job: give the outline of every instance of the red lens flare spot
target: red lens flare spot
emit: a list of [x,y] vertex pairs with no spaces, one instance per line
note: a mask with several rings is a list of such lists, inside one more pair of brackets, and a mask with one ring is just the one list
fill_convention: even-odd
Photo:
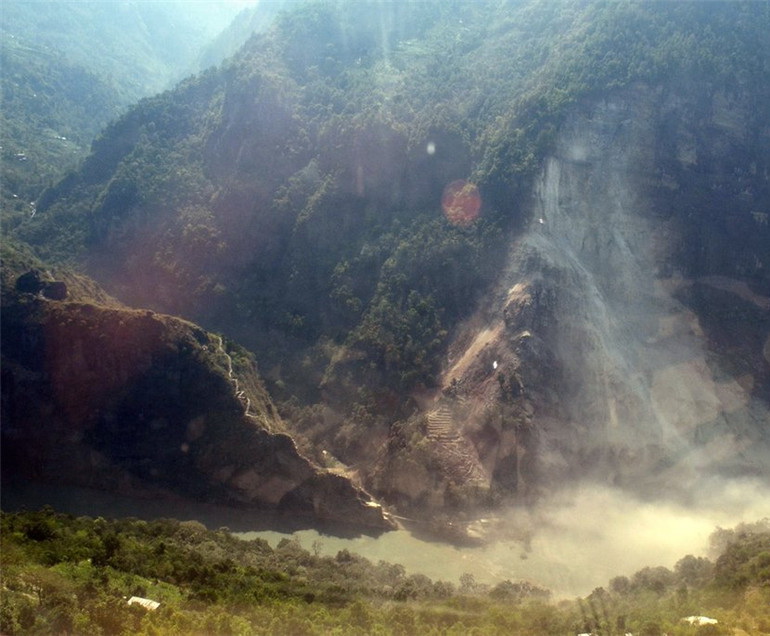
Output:
[[461,179],[452,182],[445,187],[442,196],[441,202],[444,213],[449,222],[456,226],[467,227],[477,219],[480,213],[482,201],[477,186],[465,180]]

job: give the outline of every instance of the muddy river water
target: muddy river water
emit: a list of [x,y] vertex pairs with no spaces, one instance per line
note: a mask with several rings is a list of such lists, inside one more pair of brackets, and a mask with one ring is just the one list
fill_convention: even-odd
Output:
[[[79,515],[149,519],[164,517],[198,521],[212,529],[225,526],[242,538],[262,537],[274,547],[282,538],[296,538],[305,549],[331,555],[345,548],[376,562],[380,560],[403,564],[408,574],[418,573],[457,584],[462,573],[472,574],[479,583],[493,584],[508,579],[526,579],[550,589],[556,597],[584,595],[618,575],[629,575],[646,566],[672,566],[685,555],[707,556],[709,535],[717,527],[730,528],[742,521],[750,522],[770,516],[770,502],[760,485],[748,481],[714,485],[708,500],[687,505],[635,500],[624,494],[598,487],[576,490],[535,510],[510,508],[478,525],[489,535],[485,544],[459,546],[431,539],[412,527],[372,536],[330,526],[309,527],[299,522],[259,512],[238,510],[203,504],[135,499],[94,490],[46,485],[15,485],[2,488],[2,510],[35,509],[47,504],[61,511]],[[529,534],[529,541],[522,541],[522,535]]]

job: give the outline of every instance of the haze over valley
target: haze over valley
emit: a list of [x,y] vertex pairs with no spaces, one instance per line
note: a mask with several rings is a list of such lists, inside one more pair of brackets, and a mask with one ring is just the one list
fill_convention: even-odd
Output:
[[[14,0],[2,12],[2,465],[4,521],[19,555],[38,555],[20,537],[33,525],[56,553],[71,521],[46,512],[32,519],[8,511],[47,504],[77,515],[155,519],[154,502],[166,502],[175,517],[272,543],[286,599],[327,588],[292,568],[352,567],[352,553],[402,564],[406,571],[357,570],[369,613],[397,633],[389,602],[408,601],[427,626],[441,606],[474,596],[492,604],[516,597],[506,629],[491,627],[492,606],[464,607],[489,633],[697,633],[678,618],[721,608],[719,633],[770,633],[766,610],[770,461],[770,9],[766,2],[359,2],[159,3],[45,3]],[[227,539],[160,526],[168,546],[197,536],[242,568],[250,558]],[[195,597],[209,613],[236,602],[228,580]],[[124,546],[90,559],[116,570],[127,567]],[[244,609],[243,620],[213,631],[253,633],[259,621]],[[156,550],[159,537],[125,520],[126,533]],[[553,598],[587,597],[581,604],[541,610],[548,589]],[[7,633],[28,633],[19,598]],[[429,587],[420,575],[461,583],[456,588]],[[186,590],[187,577],[169,566],[169,583]],[[78,520],[81,538],[99,531]],[[138,568],[130,576],[161,577]]]

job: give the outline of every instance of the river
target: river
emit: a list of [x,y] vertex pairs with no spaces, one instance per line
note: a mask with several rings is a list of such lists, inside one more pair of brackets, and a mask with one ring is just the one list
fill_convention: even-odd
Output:
[[[242,538],[262,537],[274,547],[283,538],[297,538],[304,548],[332,556],[344,548],[362,555],[374,562],[381,560],[402,564],[408,573],[420,573],[457,584],[462,573],[472,574],[478,583],[494,584],[506,579],[526,579],[550,589],[557,598],[589,594],[594,588],[606,585],[613,576],[629,575],[646,566],[665,566],[670,568],[685,555],[707,556],[709,535],[717,527],[729,527],[770,517],[770,503],[761,484],[742,482],[719,482],[709,489],[708,501],[686,506],[669,502],[638,501],[618,492],[596,486],[576,490],[536,510],[508,509],[486,525],[490,529],[490,542],[479,546],[459,546],[428,539],[406,528],[373,536],[331,526],[306,527],[306,522],[263,513],[188,502],[136,499],[104,492],[80,488],[31,484],[2,487],[2,510],[33,509],[50,504],[54,509],[77,515],[150,519],[164,517],[199,521],[213,530],[225,526]],[[513,538],[526,530],[533,534],[527,545]]]

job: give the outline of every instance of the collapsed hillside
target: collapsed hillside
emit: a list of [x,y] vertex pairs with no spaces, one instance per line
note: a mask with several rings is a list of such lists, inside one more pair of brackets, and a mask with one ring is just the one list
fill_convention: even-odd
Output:
[[[734,93],[731,97],[699,87],[650,86],[645,84],[584,102],[572,109],[536,182],[530,226],[514,238],[496,287],[451,341],[438,392],[422,406],[428,421],[417,415],[405,431],[423,430],[452,481],[463,484],[474,478],[479,487],[536,499],[542,490],[587,477],[649,493],[692,494],[704,475],[767,477],[770,367],[766,352],[770,336],[770,288],[764,275],[770,258],[770,232],[764,210],[770,209],[770,129],[753,127],[749,95]],[[406,480],[395,470],[387,488],[415,500],[436,498],[429,481]],[[454,478],[457,438],[464,440],[466,462],[477,466],[460,479]],[[761,139],[760,145],[748,144],[747,131]],[[398,460],[406,463],[423,449]],[[665,124],[676,120],[673,133]]]
[[36,215],[16,232],[45,259],[74,261],[124,303],[194,320],[256,352],[269,391],[279,401],[287,427],[320,462],[330,455],[355,468],[372,489],[403,509],[428,511],[515,498],[537,498],[540,491],[587,476],[647,490],[710,470],[767,477],[768,345],[770,162],[768,155],[768,7],[762,4],[442,3],[320,3],[304,5],[279,18],[274,29],[251,39],[231,61],[136,107],[105,130],[81,168],[40,197]]

